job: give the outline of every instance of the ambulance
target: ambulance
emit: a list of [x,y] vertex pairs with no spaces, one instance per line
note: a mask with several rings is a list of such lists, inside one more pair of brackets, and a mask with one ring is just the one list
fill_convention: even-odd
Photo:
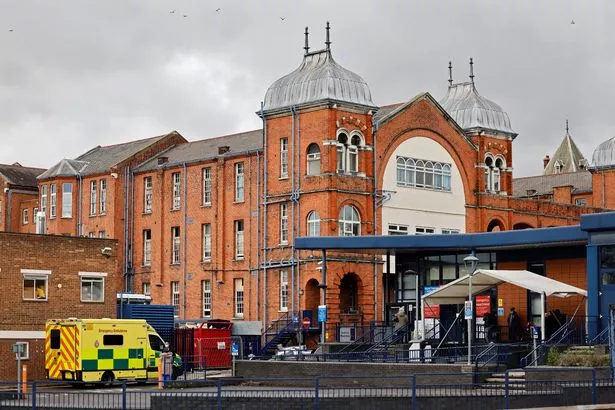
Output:
[[[166,351],[168,346],[150,325],[145,320],[135,319],[84,319],[70,318],[68,319],[51,319],[46,322],[45,367],[48,379],[76,382],[102,382],[109,385],[117,380],[158,381],[158,366],[161,354]],[[182,374],[182,365],[180,357],[175,354],[172,359],[172,378],[175,379]]]

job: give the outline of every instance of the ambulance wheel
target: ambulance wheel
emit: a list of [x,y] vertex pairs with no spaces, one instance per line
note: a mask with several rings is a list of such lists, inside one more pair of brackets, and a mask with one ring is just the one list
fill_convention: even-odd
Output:
[[108,387],[112,386],[115,379],[114,373],[111,371],[107,371],[102,375],[101,382],[102,382],[104,386]]

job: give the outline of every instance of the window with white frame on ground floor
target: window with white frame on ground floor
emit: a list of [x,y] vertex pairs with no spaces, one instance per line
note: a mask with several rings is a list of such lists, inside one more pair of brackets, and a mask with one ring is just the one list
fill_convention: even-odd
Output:
[[151,230],[148,229],[143,231],[143,266],[150,266],[151,264],[151,242],[152,236]]
[[211,284],[211,280],[202,280],[202,314],[204,318],[210,318],[212,313],[212,305]]
[[235,317],[239,318],[243,318],[244,314],[244,293],[243,278],[235,278],[234,281],[234,303],[235,307],[234,312]]
[[68,218],[72,217],[72,183],[62,183],[62,218]]
[[24,209],[22,210],[22,214],[23,224],[25,225],[29,223],[29,214],[28,209]]
[[359,214],[357,210],[354,206],[349,205],[345,205],[341,209],[338,222],[339,228],[339,236],[356,236],[360,235],[360,223],[361,223]]
[[207,223],[202,225],[202,260],[206,262],[211,261],[212,254],[211,243],[211,224]]
[[106,187],[106,179],[101,179],[99,182],[99,199],[100,205],[99,203],[100,214],[105,214],[106,212],[106,196],[107,192]]
[[146,213],[151,213],[152,211],[152,203],[153,187],[152,176],[148,176],[144,178],[144,205],[143,212]]
[[171,230],[172,241],[171,258],[171,264],[180,264],[180,227],[172,227]]
[[442,228],[441,231],[442,234],[458,234],[461,232],[457,229]]
[[244,255],[244,220],[236,220],[234,224],[235,228],[235,259],[243,259]]
[[180,286],[179,281],[172,281],[171,284],[171,303],[174,307],[174,314],[175,316],[179,316],[180,308]]
[[79,275],[81,279],[81,302],[104,302],[104,285],[105,281],[106,273],[89,272],[80,272]]
[[416,235],[433,234],[435,233],[435,228],[431,227],[418,227],[418,225],[415,229],[415,233]]
[[149,296],[151,295],[151,291],[150,284],[149,282],[144,282],[142,285],[142,291],[144,295]]
[[48,301],[48,282],[51,271],[45,270],[22,269],[21,272],[23,276],[23,292],[22,296],[23,300],[40,301]]
[[397,224],[388,224],[388,235],[408,235],[409,233],[409,228],[407,225]]
[[96,215],[97,207],[97,181],[94,180],[90,182],[90,214],[91,216]]
[[288,311],[288,270],[281,270],[279,273],[279,291],[280,311]]

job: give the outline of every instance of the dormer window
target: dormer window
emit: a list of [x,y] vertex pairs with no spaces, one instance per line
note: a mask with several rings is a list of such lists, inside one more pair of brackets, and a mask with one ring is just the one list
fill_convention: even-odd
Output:
[[555,171],[557,174],[561,173],[563,168],[563,164],[562,162],[558,160],[555,164]]
[[359,159],[358,157],[359,147],[363,145],[363,139],[361,134],[356,131],[350,136],[345,130],[343,130],[339,132],[338,131],[336,153],[336,172],[341,173],[358,173],[358,167]]

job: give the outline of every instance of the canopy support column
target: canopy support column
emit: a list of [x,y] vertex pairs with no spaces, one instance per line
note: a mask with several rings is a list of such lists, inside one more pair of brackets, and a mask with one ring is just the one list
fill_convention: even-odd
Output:
[[546,342],[546,338],[545,313],[545,293],[541,291],[541,340],[544,342],[542,343]]

